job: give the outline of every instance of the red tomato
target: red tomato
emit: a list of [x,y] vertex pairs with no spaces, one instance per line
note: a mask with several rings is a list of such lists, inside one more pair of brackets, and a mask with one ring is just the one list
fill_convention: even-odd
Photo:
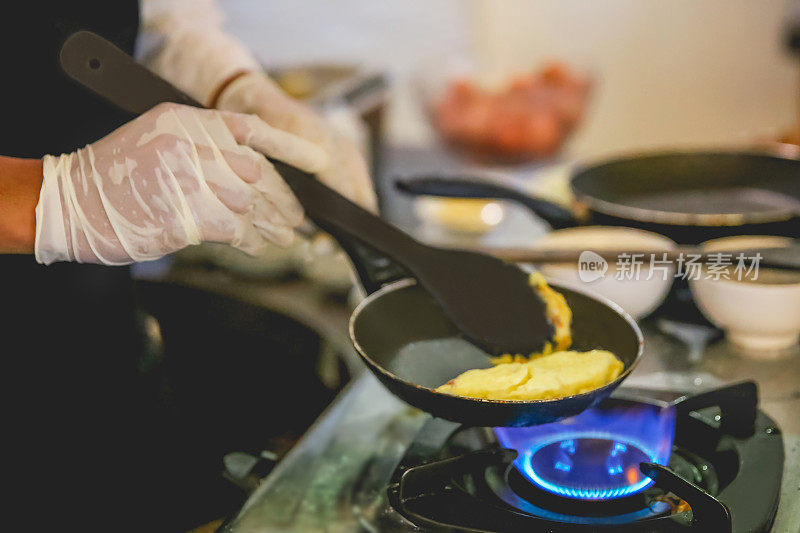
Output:
[[435,124],[445,138],[469,148],[479,153],[516,157],[522,156],[539,157],[552,155],[558,150],[566,135],[580,120],[590,85],[561,63],[551,63],[537,73],[515,75],[509,82],[505,89],[499,92],[489,92],[464,79],[454,80],[448,87],[443,96],[433,107],[433,116]]

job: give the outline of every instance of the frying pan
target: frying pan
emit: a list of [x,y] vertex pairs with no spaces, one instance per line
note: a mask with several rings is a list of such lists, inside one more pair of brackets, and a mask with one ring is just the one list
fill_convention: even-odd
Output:
[[756,153],[738,152],[666,152],[623,157],[598,164],[579,167],[572,174],[569,184],[575,199],[571,210],[501,185],[478,180],[434,177],[403,179],[396,184],[399,189],[411,194],[456,197],[508,199],[521,203],[556,229],[583,224],[593,224],[636,227],[665,235],[680,244],[697,244],[706,240],[733,235],[765,234],[795,237],[800,236],[800,161]]
[[573,313],[573,347],[578,350],[605,349],[612,351],[624,364],[623,372],[611,383],[588,392],[551,400],[517,401],[473,399],[438,393],[434,389],[466,370],[491,367],[488,355],[461,338],[457,329],[444,315],[434,300],[411,279],[401,279],[385,286],[369,295],[353,312],[350,322],[350,335],[354,345],[365,364],[390,391],[408,403],[441,418],[476,426],[527,426],[548,423],[577,414],[606,398],[634,369],[642,354],[643,342],[641,332],[633,319],[612,302],[571,290],[556,284],[550,285],[564,295]]
[[[437,392],[433,389],[469,369],[491,366],[488,354],[466,341],[435,300],[412,279],[404,278],[403,270],[371,249],[352,241],[352,236],[339,230],[337,225],[329,225],[323,212],[319,221],[339,242],[348,254],[369,296],[358,306],[351,317],[350,334],[353,343],[366,365],[391,392],[412,405],[442,418],[473,425],[492,426],[521,426],[545,423],[575,415],[606,397],[628,376],[641,356],[643,342],[641,332],[634,321],[614,303],[554,285],[564,295],[573,312],[573,337],[575,348],[584,350],[603,348],[612,351],[624,364],[623,372],[612,383],[589,392],[552,400],[524,401],[499,401],[465,398]],[[73,79],[128,111],[139,114],[161,103],[170,102],[199,105],[139,65],[108,41],[88,32],[78,32],[68,39],[61,51],[61,65]],[[279,173],[300,171],[283,164],[275,164]],[[124,84],[107,78],[106,73],[113,73],[129,82]],[[130,96],[130,87],[135,87],[135,97]],[[320,214],[318,208],[310,212]]]

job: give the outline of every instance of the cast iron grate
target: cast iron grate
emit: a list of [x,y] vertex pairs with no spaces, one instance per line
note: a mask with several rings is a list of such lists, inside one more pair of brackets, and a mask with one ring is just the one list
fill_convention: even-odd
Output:
[[743,382],[696,395],[680,397],[672,402],[677,411],[673,451],[668,467],[648,462],[639,464],[643,473],[654,480],[653,485],[641,493],[616,500],[593,502],[563,498],[537,488],[522,477],[513,465],[517,452],[499,447],[488,428],[467,428],[439,419],[431,419],[421,430],[397,468],[388,489],[389,502],[408,520],[420,528],[478,532],[557,531],[571,532],[604,530],[617,532],[682,531],[747,532],[768,530],[774,518],[778,502],[784,458],[783,444],[779,429],[773,420],[757,409],[758,393],[754,382]]

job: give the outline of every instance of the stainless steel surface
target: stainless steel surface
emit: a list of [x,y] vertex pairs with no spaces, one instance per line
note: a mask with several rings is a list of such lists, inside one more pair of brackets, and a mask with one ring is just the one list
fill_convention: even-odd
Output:
[[[413,527],[402,519],[386,502],[385,487],[395,466],[427,416],[405,405],[390,394],[370,375],[364,375],[348,387],[254,493],[240,513],[225,530],[229,533],[248,533],[272,531],[414,531]],[[786,456],[781,500],[773,532],[797,533],[800,523],[800,416],[800,351],[796,350],[779,360],[758,361],[745,357],[723,340],[710,345],[696,364],[688,362],[686,345],[659,332],[653,323],[645,323],[645,356],[625,385],[697,391],[744,379],[755,379],[759,384],[761,399],[760,407],[778,421],[783,431]]]

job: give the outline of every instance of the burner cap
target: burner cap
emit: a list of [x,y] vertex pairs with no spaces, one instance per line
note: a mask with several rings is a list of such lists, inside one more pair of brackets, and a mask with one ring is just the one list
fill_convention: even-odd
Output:
[[518,465],[526,477],[540,487],[555,494],[572,498],[594,500],[620,498],[640,491],[652,484],[652,480],[642,474],[638,466],[643,462],[656,462],[656,457],[643,451],[644,446],[635,442],[618,439],[611,439],[599,434],[577,434],[549,442],[540,443],[526,451]]
[[639,492],[652,484],[652,480],[641,473],[640,464],[651,462],[664,465],[669,461],[675,425],[675,411],[672,407],[641,402],[612,399],[571,418],[549,424],[522,428],[495,428],[495,433],[503,446],[518,451],[516,467],[527,479],[540,488],[563,497],[585,500],[604,500],[620,498]]

